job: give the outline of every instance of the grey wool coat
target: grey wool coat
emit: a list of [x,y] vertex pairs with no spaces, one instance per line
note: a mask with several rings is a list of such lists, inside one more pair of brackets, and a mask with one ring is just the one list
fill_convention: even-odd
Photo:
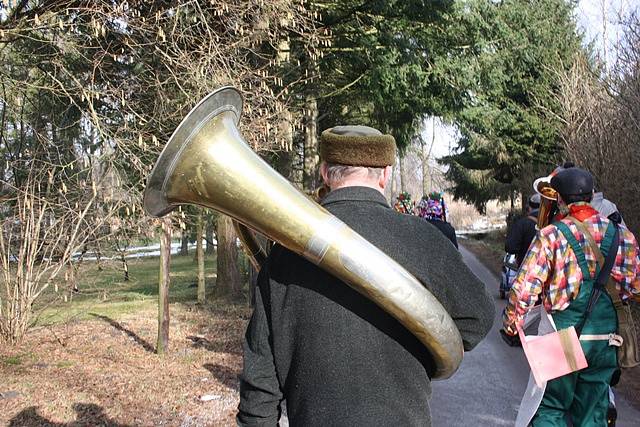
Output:
[[[240,426],[276,426],[280,415],[281,402],[285,399],[290,426],[430,426],[429,398],[431,394],[430,376],[434,371],[433,360],[427,350],[397,321],[373,303],[330,274],[281,246],[276,245],[259,274],[255,309],[247,329],[244,346],[244,366],[240,381],[240,401],[237,421]],[[437,229],[421,218],[394,212],[380,192],[366,187],[347,187],[330,192],[322,202],[323,206],[372,243],[397,261],[424,283],[449,312],[461,334],[466,351],[478,344],[491,328],[495,313],[493,299],[486,293],[483,283],[467,268],[453,244]]]

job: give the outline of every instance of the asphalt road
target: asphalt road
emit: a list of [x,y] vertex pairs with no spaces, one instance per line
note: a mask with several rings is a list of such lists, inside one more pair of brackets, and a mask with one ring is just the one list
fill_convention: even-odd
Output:
[[[492,330],[486,339],[477,346],[472,352],[466,353],[459,370],[451,379],[433,382],[433,393],[430,405],[434,427],[471,426],[513,426],[521,398],[525,390],[529,372],[527,363],[521,348],[508,347],[501,339],[498,332],[501,325],[500,315],[506,303],[498,298],[498,279],[478,261],[476,257],[461,246],[461,251],[466,263],[483,282],[491,294],[496,296],[496,319]],[[618,409],[618,422],[615,426],[624,427],[639,426],[640,413],[620,397],[616,397],[616,402]]]

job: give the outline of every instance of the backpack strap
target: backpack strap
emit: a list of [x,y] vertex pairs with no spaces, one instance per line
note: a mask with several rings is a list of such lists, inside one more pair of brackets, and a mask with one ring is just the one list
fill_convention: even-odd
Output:
[[554,224],[564,236],[566,238],[576,257],[580,268],[582,272],[583,278],[594,279],[596,276],[592,276],[589,270],[584,251],[571,230],[566,224],[561,221],[554,223]]
[[613,222],[609,223],[600,246],[598,246],[590,232],[584,224],[576,218],[572,216],[568,216],[567,219],[571,220],[573,223],[584,236],[585,239],[590,246],[596,257],[599,267],[602,268],[605,262],[605,258],[612,243],[615,232],[615,226]]
[[[584,225],[584,224],[572,216],[566,217],[571,220],[582,233],[590,245],[596,256],[599,265],[602,269],[605,263],[605,258],[608,254],[609,250],[613,247],[614,241],[614,236],[616,233],[617,223],[611,219],[600,247],[595,242],[594,238]],[[613,277],[609,276],[606,285],[606,289],[614,304],[617,304],[621,302],[620,295]],[[616,253],[617,251],[617,244],[616,246]]]
[[[610,274],[617,254],[618,246],[619,230],[611,221],[605,234],[606,242],[603,238],[603,246],[606,250],[607,255],[603,262],[602,269],[600,269],[600,264],[596,264],[596,276],[585,312],[581,320],[575,327],[577,335],[580,336],[582,330],[592,310],[595,306],[603,290],[605,285],[610,278]],[[555,224],[568,241],[577,258],[583,274],[583,278],[588,277],[592,280],[594,280],[589,271],[586,263],[586,259],[582,248],[568,226],[560,221]],[[602,255],[599,249],[588,230],[580,223],[579,229],[584,227],[587,244],[594,243],[593,250]],[[613,237],[610,236],[612,229]]]

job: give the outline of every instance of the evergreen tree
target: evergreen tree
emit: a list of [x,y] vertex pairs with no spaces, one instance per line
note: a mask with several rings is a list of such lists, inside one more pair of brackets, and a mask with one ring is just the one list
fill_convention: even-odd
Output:
[[551,112],[558,112],[560,108],[555,95],[559,89],[555,71],[571,67],[575,53],[581,49],[581,39],[573,16],[574,2],[563,0],[517,1],[470,0],[461,3],[449,22],[451,39],[459,48],[452,52],[450,75],[452,83],[462,95],[460,109],[454,116],[462,136],[458,143],[458,153],[443,159],[450,166],[448,176],[455,184],[454,194],[473,203],[482,211],[488,200],[501,196],[506,197],[513,188],[514,179],[520,176],[524,165],[534,163],[553,163],[559,151],[558,139],[561,123]]

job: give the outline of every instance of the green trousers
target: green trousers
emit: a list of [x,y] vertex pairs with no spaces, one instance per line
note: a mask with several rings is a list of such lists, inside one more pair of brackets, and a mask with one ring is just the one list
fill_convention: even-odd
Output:
[[616,347],[609,346],[607,341],[583,341],[581,342],[589,366],[584,369],[548,382],[542,402],[530,425],[537,427],[567,426],[566,413],[570,416],[574,427],[603,427],[607,425],[607,412],[609,400],[608,391],[610,380],[617,367]]
[[[613,374],[617,367],[617,358],[616,347],[609,346],[608,340],[580,341],[589,367],[548,382],[542,402],[531,423],[535,427],[567,426],[566,416],[570,417],[574,427],[603,427],[607,426],[608,388]],[[558,329],[562,329],[579,324],[584,315],[599,269],[592,275],[589,270],[583,249],[566,225],[562,223],[555,224],[568,241],[577,258],[583,277],[578,297],[570,303],[566,310],[554,312],[552,316]],[[617,317],[609,296],[604,291],[594,307],[582,331],[583,334],[608,334],[617,330]],[[609,224],[600,248],[605,256],[611,246],[615,229]]]

